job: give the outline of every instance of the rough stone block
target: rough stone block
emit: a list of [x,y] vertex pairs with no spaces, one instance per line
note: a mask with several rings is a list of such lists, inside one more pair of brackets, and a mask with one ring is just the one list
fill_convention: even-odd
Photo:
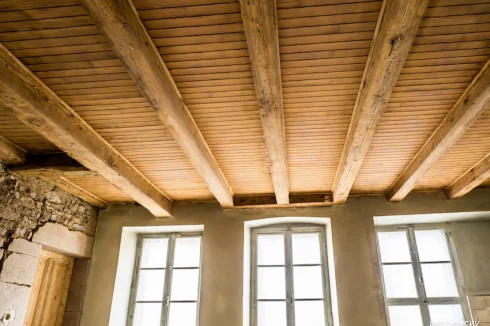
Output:
[[14,241],[9,245],[8,249],[9,251],[23,254],[35,257],[39,257],[41,252],[42,246],[24,239],[14,239]]
[[30,286],[33,284],[37,268],[38,262],[38,257],[35,257],[17,253],[13,253],[4,261],[3,268],[0,274],[0,281],[11,283]]
[[47,223],[40,228],[38,230],[34,235],[32,241],[66,254],[77,257],[87,258],[91,257],[94,238],[78,231],[72,231],[63,225],[51,223]]
[[9,324],[9,326],[23,326],[26,313],[31,292],[31,288],[14,284],[0,282],[0,312],[10,312],[14,315],[12,320]]

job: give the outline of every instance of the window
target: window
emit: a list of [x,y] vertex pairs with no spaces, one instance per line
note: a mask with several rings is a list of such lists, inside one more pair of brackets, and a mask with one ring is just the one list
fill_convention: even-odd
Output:
[[261,228],[252,230],[251,245],[251,326],[319,326],[332,325],[332,320],[327,272],[328,270],[326,254],[325,228],[314,226],[283,226],[285,227]]
[[385,299],[390,326],[428,326],[432,323],[461,322],[468,319],[462,289],[459,285],[453,257],[449,244],[449,236],[443,228],[427,229],[415,229],[411,227],[398,227],[394,229],[381,230],[377,231],[378,244],[384,287]]
[[136,261],[128,322],[128,326],[196,326],[197,324],[201,257],[201,240],[202,234],[171,233],[162,235],[143,235],[139,237]]

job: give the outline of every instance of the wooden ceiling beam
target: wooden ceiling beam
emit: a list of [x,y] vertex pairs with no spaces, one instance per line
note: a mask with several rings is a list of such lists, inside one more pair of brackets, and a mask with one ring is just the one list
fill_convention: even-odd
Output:
[[283,106],[279,49],[277,14],[275,0],[240,0],[242,18],[252,69],[256,93],[259,105],[260,114],[269,161],[272,178],[277,204],[289,204],[289,186]]
[[407,57],[428,4],[428,0],[385,0],[383,4],[361,84],[340,162],[334,183],[333,189],[334,203],[341,204],[345,203],[372,141],[377,125],[380,120]]
[[390,201],[401,201],[412,190],[417,183],[433,165],[437,162],[480,116],[484,111],[490,108],[490,59],[481,70],[442,121],[400,176],[388,192],[387,197]]
[[487,179],[490,178],[490,153],[480,161],[457,180],[451,186],[446,189],[446,194],[449,199],[453,199],[458,198],[466,194],[472,190],[477,187]]
[[20,147],[10,141],[6,138],[0,135],[0,163],[7,164],[21,164],[25,161],[25,157],[26,151]]
[[115,186],[145,207],[156,216],[162,217],[170,215],[174,203],[167,198],[94,130],[72,109],[55,94],[0,43],[0,104],[22,121],[39,133],[73,158],[91,170],[95,171],[105,178]]
[[234,196],[234,205],[233,209],[267,208],[282,208],[305,207],[332,206],[333,202],[331,193],[305,193],[303,194],[289,194],[288,204],[278,204],[274,195],[264,195],[242,196]]
[[37,154],[33,155],[28,155],[25,164],[9,166],[9,171],[14,174],[26,177],[39,177],[55,184],[66,191],[97,207],[102,208],[107,207],[108,203],[88,191],[68,180],[69,176],[91,176],[98,175],[97,173],[89,170],[75,160],[65,154]]
[[233,193],[224,175],[184,102],[162,58],[143,25],[133,4],[128,0],[81,0],[102,33],[111,45],[114,51],[125,67],[129,74],[170,132],[194,167],[207,184],[210,190],[223,207],[233,206]]

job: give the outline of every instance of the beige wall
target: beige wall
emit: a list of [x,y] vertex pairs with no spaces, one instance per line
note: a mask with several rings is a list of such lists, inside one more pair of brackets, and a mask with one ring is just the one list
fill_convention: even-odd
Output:
[[112,206],[100,213],[83,310],[81,326],[97,326],[108,325],[116,272],[122,228],[128,226],[187,225],[204,224],[202,286],[199,326],[242,326],[243,242],[245,221],[273,217],[294,216],[331,217],[340,325],[349,325],[382,326],[387,324],[385,314],[375,239],[373,216],[440,213],[490,211],[490,189],[477,190],[458,200],[447,201],[443,194],[413,194],[401,203],[389,203],[382,197],[366,197],[350,199],[345,206],[316,208],[251,210],[223,210],[215,204],[178,204],[174,213],[175,219],[167,221],[156,219],[141,206],[127,205]]

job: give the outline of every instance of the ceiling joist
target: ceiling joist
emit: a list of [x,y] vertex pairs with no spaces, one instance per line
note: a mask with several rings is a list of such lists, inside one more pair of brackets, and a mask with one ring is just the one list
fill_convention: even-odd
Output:
[[345,203],[372,141],[378,123],[385,109],[416,35],[428,4],[428,0],[385,0],[380,15],[358,95],[339,166],[337,172],[333,188],[334,204],[340,204]]
[[172,78],[154,44],[143,25],[132,3],[128,0],[83,0],[82,2],[102,33],[111,45],[114,51],[125,67],[129,74],[170,132],[194,167],[207,184],[210,190],[223,207],[233,207],[233,193],[224,175],[184,102]]
[[97,207],[102,208],[107,207],[108,203],[70,181],[68,177],[73,176],[80,177],[97,175],[97,173],[89,170],[82,165],[65,154],[45,154],[41,155],[29,155],[25,163],[20,165],[9,166],[9,171],[14,174],[26,177],[39,177],[51,182],[68,192]]
[[331,193],[306,193],[304,194],[289,194],[289,204],[278,204],[276,201],[275,196],[271,195],[242,196],[234,196],[234,205],[233,209],[263,208],[280,208],[307,207],[328,206],[332,206],[333,202]]
[[20,164],[25,161],[25,157],[26,151],[21,148],[4,137],[0,135],[0,163],[7,164]]
[[270,166],[272,178],[277,204],[289,204],[289,187],[284,120],[279,49],[276,6],[274,0],[240,0],[241,11],[250,59],[263,130]]
[[156,216],[162,217],[170,215],[174,203],[166,197],[82,119],[79,115],[57,96],[0,43],[0,104],[13,114],[20,120],[35,130],[73,158],[91,170],[95,171],[147,209]]
[[449,199],[459,198],[478,186],[490,177],[490,153],[479,162],[473,167],[464,174],[454,183],[446,189],[446,194]]
[[390,201],[401,201],[413,189],[416,184],[425,174],[451,147],[470,127],[484,111],[490,108],[490,59],[481,70],[432,134],[427,141],[397,180],[389,191],[387,196]]

